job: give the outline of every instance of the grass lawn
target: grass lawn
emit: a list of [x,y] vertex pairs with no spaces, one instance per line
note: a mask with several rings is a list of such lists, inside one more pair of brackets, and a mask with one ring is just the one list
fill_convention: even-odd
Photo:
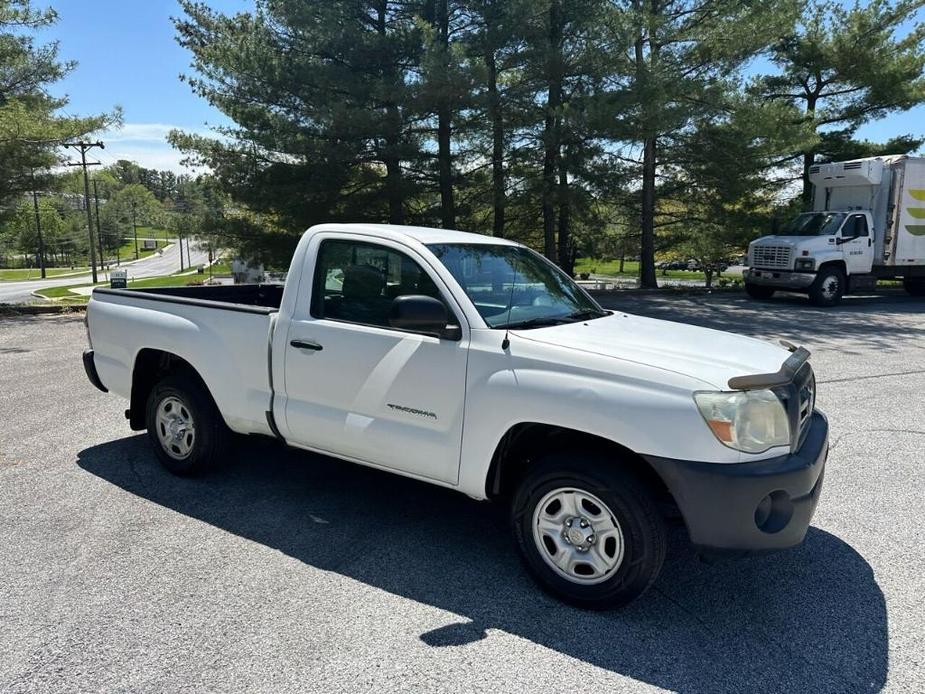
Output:
[[[591,274],[618,277],[638,277],[639,271],[639,262],[627,260],[624,264],[624,270],[622,274],[618,271],[620,264],[619,259],[609,260],[586,258],[577,258],[575,265],[575,274],[587,272]],[[678,279],[693,279],[704,280],[705,276],[703,272],[680,270],[672,270],[664,271],[659,269],[656,276]],[[737,273],[722,273],[721,276],[733,279],[741,279],[741,275]]]
[[[166,230],[140,226],[137,229],[139,242],[138,246],[139,254],[139,259],[152,255],[156,251],[152,250],[144,250],[142,246],[144,238],[155,238],[158,250],[163,248],[168,244],[165,240],[165,234],[170,235]],[[134,260],[135,244],[134,237],[125,237],[124,243],[118,250],[118,257],[123,261]],[[110,257],[110,253],[107,253],[107,257]]]
[[[224,275],[231,275],[231,261],[222,259],[211,265],[211,272],[213,276]],[[209,271],[208,266],[205,270],[205,274],[208,275]]]
[[[139,279],[128,283],[128,288],[141,288],[185,286],[203,281],[204,277],[196,273],[191,274],[178,274],[167,276]],[[91,283],[84,283],[59,287],[55,287],[39,290],[38,294],[49,299],[64,300],[69,303],[86,303],[90,297],[72,293],[71,290],[76,288],[93,286]],[[109,287],[109,282],[101,282],[95,286],[102,287]]]
[[[41,272],[37,267],[30,269],[0,269],[0,281],[21,281],[41,278]],[[69,274],[80,274],[89,272],[89,268],[46,268],[46,273],[47,277],[52,277]]]

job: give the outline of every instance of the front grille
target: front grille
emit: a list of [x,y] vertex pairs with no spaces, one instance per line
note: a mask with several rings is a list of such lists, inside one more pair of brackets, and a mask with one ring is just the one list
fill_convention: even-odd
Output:
[[757,245],[753,247],[754,259],[753,265],[757,268],[780,269],[790,269],[791,247],[786,246]]
[[815,380],[812,368],[808,362],[802,366],[789,384],[774,389],[786,409],[791,426],[792,438],[792,450],[797,451],[807,436],[810,425],[815,403]]
[[808,430],[815,403],[815,378],[811,367],[807,364],[804,368],[807,374],[804,374],[802,384],[797,382],[798,392],[798,425],[797,429],[798,433],[798,445],[801,444]]

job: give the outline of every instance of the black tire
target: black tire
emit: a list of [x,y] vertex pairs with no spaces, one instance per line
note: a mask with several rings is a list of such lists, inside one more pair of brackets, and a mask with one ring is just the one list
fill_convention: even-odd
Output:
[[847,279],[843,271],[838,266],[828,266],[819,270],[816,278],[809,289],[809,299],[812,304],[823,307],[830,307],[838,304],[845,292],[847,284]]
[[903,284],[905,291],[910,295],[914,297],[921,297],[925,296],[925,278],[905,278]]
[[745,291],[750,298],[758,300],[766,300],[771,299],[774,295],[776,290],[774,288],[747,282],[745,284]]
[[[210,394],[197,376],[186,372],[177,372],[166,377],[155,385],[149,395],[146,406],[146,422],[148,434],[156,455],[163,466],[172,473],[182,476],[195,476],[215,467],[224,455],[229,433],[219,412]],[[183,436],[181,442],[171,438],[169,445],[162,440],[167,435],[162,422],[158,422],[158,411],[162,404],[180,415],[186,415],[193,429],[190,436]],[[168,445],[174,450],[168,452]],[[186,455],[181,455],[187,447]]]
[[[511,516],[512,530],[526,568],[542,588],[562,601],[585,609],[600,610],[624,606],[644,593],[659,575],[666,553],[666,527],[649,488],[611,457],[593,454],[574,456],[563,453],[551,453],[536,463],[520,483],[512,499]],[[621,560],[608,571],[589,578],[569,578],[548,563],[555,555],[549,548],[550,537],[538,529],[539,539],[534,535],[534,521],[543,517],[544,510],[536,510],[542,502],[547,510],[556,504],[547,500],[550,494],[567,493],[568,488],[588,493],[604,504],[601,515],[589,514],[592,524],[587,532],[597,532],[601,527],[595,517],[616,522],[622,544]],[[570,545],[566,550],[573,558],[582,556],[566,537],[571,525],[563,530],[561,541]],[[599,542],[600,552],[617,554],[615,541],[611,549]],[[588,508],[586,504],[581,510],[582,517]],[[594,580],[599,582],[588,584],[583,581]]]

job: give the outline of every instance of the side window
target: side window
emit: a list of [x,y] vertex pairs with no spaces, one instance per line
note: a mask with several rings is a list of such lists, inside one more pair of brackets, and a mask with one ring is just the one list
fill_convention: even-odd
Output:
[[866,216],[862,215],[855,215],[854,219],[855,221],[855,235],[862,237],[866,237],[869,235],[867,221]]
[[842,238],[859,237],[865,237],[869,236],[866,218],[864,215],[853,215],[848,218],[843,227],[841,232]]
[[856,218],[855,216],[851,216],[846,219],[841,229],[841,238],[849,238],[855,235]]
[[311,316],[389,328],[388,313],[395,297],[412,294],[431,296],[443,301],[438,289],[427,273],[412,259],[399,251],[369,243],[338,240],[327,240],[322,242],[316,264],[311,310]]

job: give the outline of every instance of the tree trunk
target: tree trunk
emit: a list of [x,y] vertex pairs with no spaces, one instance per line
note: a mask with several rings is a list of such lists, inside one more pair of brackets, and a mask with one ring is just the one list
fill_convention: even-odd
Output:
[[451,229],[455,227],[456,217],[454,199],[451,145],[451,130],[452,110],[446,92],[446,79],[448,71],[449,49],[449,23],[448,0],[435,0],[435,21],[438,39],[442,53],[442,61],[444,89],[438,103],[438,157],[439,185],[441,201],[441,220],[443,228]]
[[558,261],[561,268],[571,276],[573,272],[573,259],[570,236],[570,206],[567,173],[567,165],[560,158],[558,198],[559,202],[558,237]]
[[656,158],[656,148],[657,142],[653,136],[644,140],[642,180],[641,231],[640,268],[640,288],[658,288],[654,256],[655,212]]
[[[401,164],[398,153],[401,140],[401,116],[397,105],[393,103],[387,103],[385,107],[386,113],[386,127],[384,152],[382,158],[386,168],[386,176],[385,187],[389,210],[389,223],[399,225],[404,224],[404,195]],[[388,0],[380,0],[377,5],[377,32],[381,37],[385,37],[387,33],[387,20]],[[395,80],[395,71],[394,66],[384,65],[383,70],[384,81]]]
[[548,21],[546,72],[548,93],[544,129],[544,152],[542,202],[544,237],[544,254],[550,260],[556,263],[556,216],[555,203],[557,183],[557,172],[560,154],[559,125],[562,90],[562,33],[560,0],[552,0],[549,8]]
[[803,181],[802,198],[804,209],[810,209],[812,205],[812,185],[809,179],[809,168],[813,165],[815,156],[814,152],[804,152],[803,157]]
[[705,269],[705,284],[707,289],[712,288],[713,270],[711,269]]
[[389,224],[401,225],[405,222],[404,214],[402,185],[402,174],[400,160],[395,156],[388,155],[385,157],[386,173],[386,192],[389,209]]
[[506,201],[504,163],[504,127],[500,96],[497,83],[497,68],[495,52],[493,46],[487,45],[485,53],[485,63],[488,75],[488,112],[492,127],[492,170],[493,214],[493,235],[499,237],[504,236]]
[[[803,186],[801,198],[805,209],[808,210],[812,208],[812,186],[809,180],[809,169],[813,165],[815,157],[815,152],[809,151],[803,153]],[[817,84],[816,90],[806,94],[806,118],[809,120],[815,120],[815,111],[820,90]]]
[[454,201],[452,162],[450,149],[451,145],[451,128],[450,124],[451,116],[448,108],[441,106],[438,116],[438,147],[439,183],[441,202],[441,223],[444,229],[451,229],[455,228],[456,215]]
[[621,247],[619,262],[619,274],[624,274],[625,256],[625,250]]
[[[644,120],[642,182],[642,195],[640,215],[640,288],[658,288],[654,256],[655,214],[656,202],[655,193],[657,157],[657,133],[649,129],[654,125],[654,114],[646,114],[647,108],[652,109],[652,104],[644,104],[643,115]],[[638,87],[644,91],[648,88],[650,69],[654,68],[657,58],[657,47],[649,36],[649,56],[645,54],[646,39],[640,25],[634,42],[635,76]],[[638,1],[633,3],[637,11],[643,12],[642,3]]]

